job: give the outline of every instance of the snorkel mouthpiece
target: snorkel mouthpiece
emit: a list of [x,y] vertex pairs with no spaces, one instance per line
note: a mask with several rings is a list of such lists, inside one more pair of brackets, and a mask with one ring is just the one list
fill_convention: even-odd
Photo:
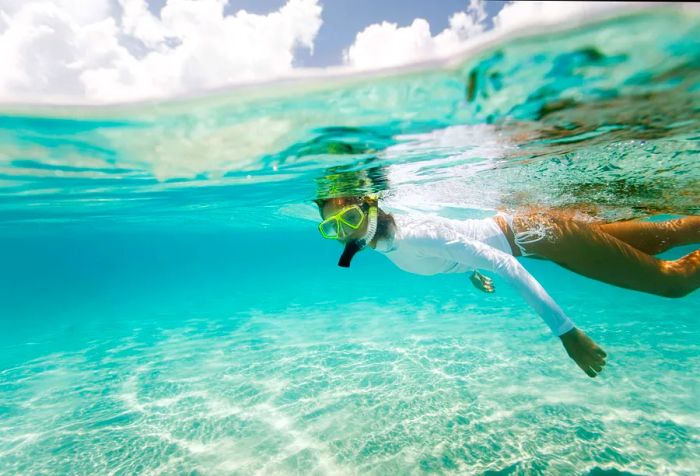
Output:
[[337,265],[346,268],[350,268],[351,261],[356,253],[360,251],[369,243],[373,240],[377,230],[377,216],[378,214],[376,206],[371,206],[368,215],[369,218],[367,231],[363,237],[359,239],[350,241],[346,245]]

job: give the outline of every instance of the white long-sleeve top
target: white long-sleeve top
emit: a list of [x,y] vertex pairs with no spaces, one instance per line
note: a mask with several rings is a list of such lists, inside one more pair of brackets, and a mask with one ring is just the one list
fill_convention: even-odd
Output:
[[380,240],[374,248],[384,254],[401,269],[415,274],[430,275],[445,273],[461,273],[479,269],[491,271],[507,281],[517,290],[534,310],[540,315],[556,336],[560,336],[573,328],[574,324],[538,282],[518,261],[512,254],[507,239],[494,219],[456,220],[431,216],[392,215],[396,224],[392,240]]

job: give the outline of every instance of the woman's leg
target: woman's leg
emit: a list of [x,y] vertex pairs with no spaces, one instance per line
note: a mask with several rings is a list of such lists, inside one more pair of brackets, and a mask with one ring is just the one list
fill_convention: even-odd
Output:
[[604,232],[611,235],[645,253],[655,255],[674,247],[696,243],[700,243],[700,216],[691,216],[662,222],[647,222],[634,220],[594,225]]
[[594,279],[618,286],[668,297],[681,297],[700,287],[700,249],[674,261],[659,260],[606,232],[601,231],[600,225],[586,223],[555,216],[536,215],[516,216],[514,220],[514,228],[518,231],[537,228],[538,224],[544,225],[548,231],[548,237],[524,246],[526,251],[555,262],[575,272]]

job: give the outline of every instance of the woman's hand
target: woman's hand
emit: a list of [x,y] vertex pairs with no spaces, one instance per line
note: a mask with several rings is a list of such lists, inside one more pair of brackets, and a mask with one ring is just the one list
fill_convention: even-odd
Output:
[[605,359],[608,355],[590,338],[582,331],[574,327],[571,331],[559,336],[568,354],[585,373],[590,377],[594,377],[601,372],[606,363]]
[[483,275],[477,271],[474,271],[470,278],[473,285],[478,289],[484,292],[489,293],[494,293],[494,287],[492,279],[488,277]]

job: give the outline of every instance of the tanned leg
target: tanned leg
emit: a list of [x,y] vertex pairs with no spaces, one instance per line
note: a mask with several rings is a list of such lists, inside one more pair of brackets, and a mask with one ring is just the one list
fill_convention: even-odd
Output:
[[[604,282],[622,287],[667,297],[681,297],[700,287],[700,249],[675,261],[659,260],[601,229],[604,225],[586,223],[552,215],[548,216],[536,215],[514,217],[515,230],[524,230],[536,227],[538,223],[544,223],[549,230],[549,238],[525,245],[526,251],[555,262],[579,274]],[[622,236],[625,230],[629,239],[634,239],[628,229],[617,227],[616,231]],[[645,243],[640,239],[637,244],[644,247]],[[646,243],[649,250],[654,251],[649,244],[650,238]]]
[[648,222],[634,220],[592,225],[602,231],[622,241],[647,254],[655,255],[677,246],[700,243],[700,216],[691,216],[662,222]]

